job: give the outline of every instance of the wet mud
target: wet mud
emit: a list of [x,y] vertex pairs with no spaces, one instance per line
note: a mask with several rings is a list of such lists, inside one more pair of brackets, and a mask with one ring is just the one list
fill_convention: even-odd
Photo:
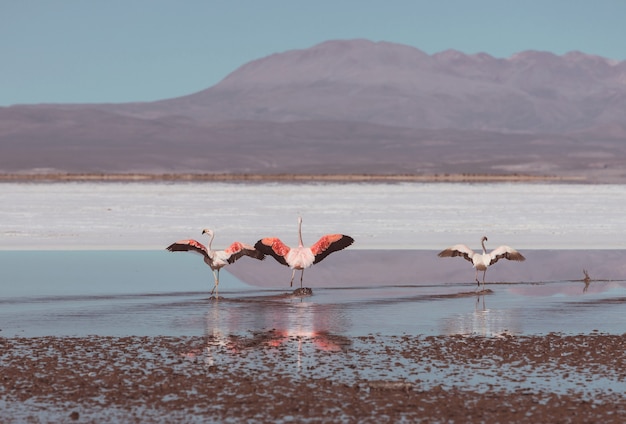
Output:
[[595,333],[584,335],[567,335],[552,333],[542,336],[505,336],[500,337],[456,336],[373,335],[350,337],[321,332],[301,336],[271,330],[245,334],[213,334],[201,337],[110,337],[106,336],[66,337],[0,338],[0,408],[3,412],[2,422],[183,422],[418,422],[573,422],[626,423],[626,336]]

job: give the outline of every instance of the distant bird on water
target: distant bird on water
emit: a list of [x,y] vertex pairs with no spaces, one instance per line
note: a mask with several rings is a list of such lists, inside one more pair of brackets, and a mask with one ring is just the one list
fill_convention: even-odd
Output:
[[471,262],[476,270],[475,280],[480,287],[478,276],[478,271],[483,271],[483,290],[485,283],[485,277],[486,271],[489,266],[494,264],[500,259],[504,258],[509,260],[524,261],[525,257],[518,251],[508,246],[504,245],[498,247],[489,253],[487,253],[484,242],[489,240],[484,235],[481,240],[482,249],[482,253],[477,253],[465,245],[458,244],[448,248],[438,253],[438,257],[452,257],[461,256],[465,259]]
[[271,237],[264,238],[258,241],[254,247],[263,254],[270,255],[275,258],[278,262],[293,269],[290,286],[293,286],[293,282],[296,270],[302,270],[300,282],[302,289],[302,284],[304,269],[318,263],[332,253],[343,249],[351,245],[355,241],[352,237],[341,234],[328,234],[321,237],[316,243],[309,247],[304,246],[302,238],[302,218],[298,216],[298,232],[299,242],[298,247],[290,247],[284,244],[279,238]]
[[220,269],[229,264],[231,264],[243,256],[248,256],[256,259],[263,260],[265,255],[257,250],[252,246],[247,244],[235,241],[226,250],[212,250],[212,244],[214,237],[214,232],[209,229],[204,229],[201,234],[208,234],[210,238],[207,247],[195,240],[191,239],[177,241],[166,248],[169,252],[182,251],[189,251],[201,254],[204,258],[204,262],[212,269],[215,283],[211,295],[215,292],[217,298],[218,296],[219,274]]

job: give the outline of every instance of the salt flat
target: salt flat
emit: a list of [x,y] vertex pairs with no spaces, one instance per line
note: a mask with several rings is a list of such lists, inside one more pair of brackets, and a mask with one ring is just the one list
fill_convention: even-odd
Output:
[[506,244],[522,249],[626,249],[626,216],[623,212],[623,202],[626,197],[626,185],[555,184],[545,183],[235,183],[209,182],[169,183],[152,182],[134,183],[4,183],[0,184],[3,205],[0,211],[0,249],[160,249],[181,238],[202,238],[201,230],[208,226],[216,231],[215,247],[225,246],[235,240],[252,242],[269,235],[278,236],[287,243],[297,243],[296,215],[302,215],[304,220],[303,233],[305,243],[312,243],[324,233],[337,232],[351,235],[357,241],[349,249],[437,249],[461,242],[478,249],[481,236],[488,235],[490,247]]

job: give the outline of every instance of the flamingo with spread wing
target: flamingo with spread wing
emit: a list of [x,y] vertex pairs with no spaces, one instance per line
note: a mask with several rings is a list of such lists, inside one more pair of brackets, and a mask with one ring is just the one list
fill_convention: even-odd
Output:
[[298,216],[298,232],[299,242],[297,247],[290,247],[283,243],[279,238],[273,237],[264,238],[258,241],[254,246],[256,250],[266,255],[270,255],[275,258],[278,262],[293,269],[290,286],[293,286],[293,282],[296,270],[301,270],[301,277],[300,281],[302,289],[303,274],[305,269],[321,261],[332,253],[344,249],[349,246],[354,242],[353,238],[349,236],[341,234],[328,234],[321,237],[316,243],[309,247],[304,246],[302,238],[302,218]]
[[215,292],[217,298],[218,296],[219,274],[220,269],[229,264],[233,263],[240,258],[244,256],[248,256],[256,259],[263,260],[265,255],[250,245],[236,241],[232,243],[229,247],[223,250],[212,250],[212,244],[214,237],[214,232],[209,229],[204,229],[201,234],[208,234],[210,238],[207,247],[195,240],[191,239],[177,241],[166,248],[170,252],[181,251],[188,251],[200,254],[204,257],[204,262],[210,267],[213,272],[215,283],[211,295]]
[[472,263],[476,271],[475,279],[478,285],[480,285],[478,278],[478,271],[483,271],[483,278],[482,282],[484,290],[486,269],[494,264],[501,258],[517,261],[524,261],[525,257],[518,251],[508,246],[504,245],[498,247],[491,252],[487,253],[484,242],[489,240],[484,235],[481,240],[482,250],[482,254],[475,252],[465,245],[461,244],[455,245],[444,250],[437,254],[440,257],[453,257],[460,256]]

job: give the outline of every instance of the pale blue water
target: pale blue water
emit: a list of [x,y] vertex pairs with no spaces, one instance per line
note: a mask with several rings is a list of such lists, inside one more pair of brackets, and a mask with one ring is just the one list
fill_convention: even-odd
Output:
[[[312,243],[326,232],[342,232],[356,238],[350,252],[368,249],[439,249],[462,242],[478,249],[481,235],[488,235],[490,248],[506,243],[531,255],[528,262],[498,265],[488,272],[488,281],[523,282],[516,285],[488,286],[495,292],[478,301],[486,306],[478,308],[475,296],[440,298],[436,296],[474,291],[472,268],[461,259],[432,260],[402,279],[395,279],[403,264],[386,269],[387,261],[380,260],[383,279],[363,282],[367,289],[357,289],[329,276],[312,284],[316,294],[312,298],[272,300],[271,296],[288,293],[289,270],[276,274],[261,288],[244,283],[223,269],[220,294],[228,299],[218,307],[232,332],[243,332],[270,327],[290,328],[301,323],[350,336],[372,333],[395,334],[501,333],[536,334],[551,332],[584,333],[595,330],[620,334],[626,331],[623,281],[626,277],[626,266],[621,252],[626,252],[626,216],[623,212],[626,186],[569,184],[450,184],[446,183],[336,184],[153,183],[102,183],[0,184],[0,306],[1,335],[162,334],[199,335],[225,324],[208,318],[216,306],[206,299],[213,283],[209,268],[193,254],[165,252],[164,247],[177,239],[192,238],[207,242],[200,233],[205,226],[216,229],[214,247],[221,248],[236,240],[252,243],[264,236],[279,236],[290,245],[296,243],[296,217],[302,214],[304,243]],[[532,249],[574,249],[599,253],[564,267],[559,250],[554,265],[543,254],[532,256]],[[351,256],[339,252],[314,267],[321,271],[331,270]],[[582,292],[580,279],[584,268],[590,269],[592,278],[611,280],[593,282],[588,291]],[[453,278],[435,273],[421,280],[416,275],[457,268]],[[613,249],[611,262],[604,264],[600,249]]]
[[491,294],[477,296],[469,274],[467,284],[438,281],[397,286],[392,284],[376,286],[369,282],[362,287],[343,287],[339,281],[313,287],[314,295],[302,298],[282,297],[292,291],[288,286],[289,269],[285,268],[285,278],[269,288],[254,287],[241,282],[226,271],[221,272],[220,296],[224,298],[218,302],[209,299],[212,277],[209,268],[192,254],[174,254],[164,251],[21,251],[17,252],[0,252],[2,283],[0,287],[0,328],[2,336],[165,335],[177,336],[211,334],[216,331],[231,334],[239,334],[276,329],[283,331],[327,332],[345,336],[361,336],[370,334],[397,335],[479,334],[489,336],[505,333],[523,335],[553,332],[583,334],[596,331],[622,335],[626,330],[626,285],[624,281],[594,281],[587,287],[580,281],[559,281],[488,284]]

